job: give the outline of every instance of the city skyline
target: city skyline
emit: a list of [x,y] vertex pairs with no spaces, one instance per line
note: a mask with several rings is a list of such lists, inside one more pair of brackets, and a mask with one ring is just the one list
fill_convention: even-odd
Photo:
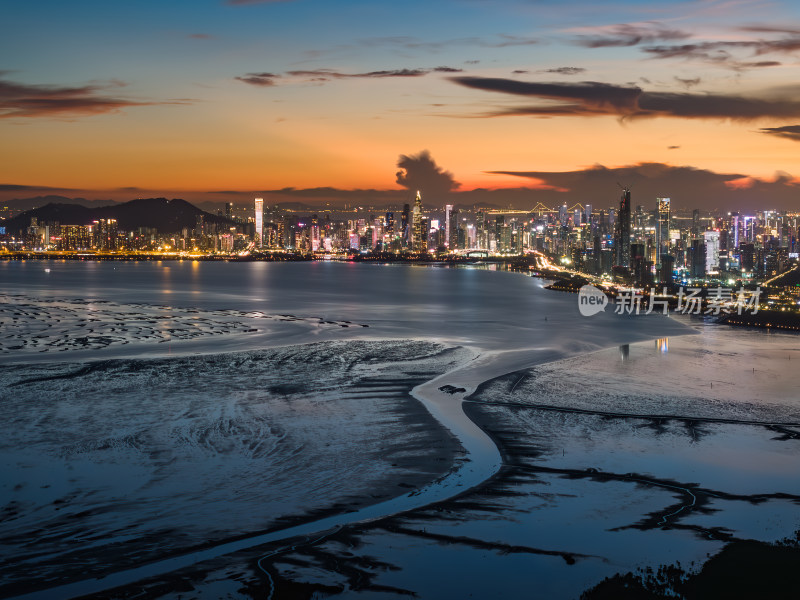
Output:
[[425,194],[443,205],[461,197],[506,204],[522,197],[553,204],[559,196],[598,204],[597,183],[629,185],[637,196],[671,196],[676,206],[788,208],[798,192],[797,142],[800,137],[800,105],[791,82],[800,48],[800,11],[790,3],[706,0],[645,5],[627,2],[604,5],[544,2],[454,0],[433,5],[350,2],[209,0],[204,2],[145,3],[111,7],[91,2],[22,4],[9,11],[11,28],[0,44],[7,59],[0,74],[0,127],[4,140],[0,199],[50,194],[121,200],[151,196],[181,197],[194,201],[294,200],[315,203],[396,196],[409,189],[396,174],[403,158],[418,159],[426,149],[432,164],[450,175],[450,188]]

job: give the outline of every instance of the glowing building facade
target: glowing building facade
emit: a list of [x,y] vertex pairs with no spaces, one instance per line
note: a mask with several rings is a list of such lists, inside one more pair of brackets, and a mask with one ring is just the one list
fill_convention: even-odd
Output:
[[263,247],[263,217],[264,213],[263,206],[263,198],[255,198],[254,208],[255,226],[255,243],[257,247]]
[[671,217],[670,198],[663,198],[657,198],[656,244],[657,251],[656,256],[657,265],[660,269],[661,263],[661,256],[669,253],[670,247],[670,223]]
[[421,198],[421,194],[417,190],[412,216],[412,249],[416,252],[426,252],[427,250],[426,238],[423,221]]

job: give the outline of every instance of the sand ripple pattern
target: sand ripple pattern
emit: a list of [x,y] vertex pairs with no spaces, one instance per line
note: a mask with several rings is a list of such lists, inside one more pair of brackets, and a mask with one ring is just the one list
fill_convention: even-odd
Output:
[[259,311],[211,310],[142,304],[122,304],[108,301],[75,299],[44,299],[12,294],[0,294],[0,354],[40,353],[87,349],[95,350],[134,343],[166,343],[222,335],[253,333],[263,330],[266,321],[303,323],[326,328],[368,327],[351,321],[333,321],[318,317],[302,317],[289,314],[268,314]]
[[284,526],[289,522],[314,519],[321,511],[340,512],[406,493],[448,472],[461,448],[409,393],[415,386],[465,360],[463,351],[427,342],[367,342],[350,340],[245,352],[171,358],[0,365],[0,403],[6,416],[0,424],[0,463],[6,476],[0,483],[0,598],[34,587],[50,587],[70,578],[100,574],[108,565],[131,566],[203,545]]

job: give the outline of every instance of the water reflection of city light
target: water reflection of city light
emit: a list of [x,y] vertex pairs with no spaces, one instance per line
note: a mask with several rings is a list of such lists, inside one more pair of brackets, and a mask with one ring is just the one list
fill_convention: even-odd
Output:
[[668,353],[669,348],[668,347],[668,338],[660,338],[655,341],[655,346],[660,352],[664,354]]

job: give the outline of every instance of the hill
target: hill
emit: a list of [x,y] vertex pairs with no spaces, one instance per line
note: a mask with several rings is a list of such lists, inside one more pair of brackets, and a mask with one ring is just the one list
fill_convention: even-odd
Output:
[[9,219],[0,222],[0,226],[4,226],[10,234],[20,234],[30,225],[32,218],[36,218],[40,223],[57,222],[61,224],[87,225],[98,219],[116,219],[119,229],[129,231],[140,227],[155,228],[161,233],[179,232],[184,228],[194,229],[198,215],[203,215],[204,222],[227,226],[235,226],[235,223],[227,219],[204,211],[181,199],[151,198],[133,200],[128,202],[100,207],[87,207],[71,203],[51,203],[36,209],[29,210]]

